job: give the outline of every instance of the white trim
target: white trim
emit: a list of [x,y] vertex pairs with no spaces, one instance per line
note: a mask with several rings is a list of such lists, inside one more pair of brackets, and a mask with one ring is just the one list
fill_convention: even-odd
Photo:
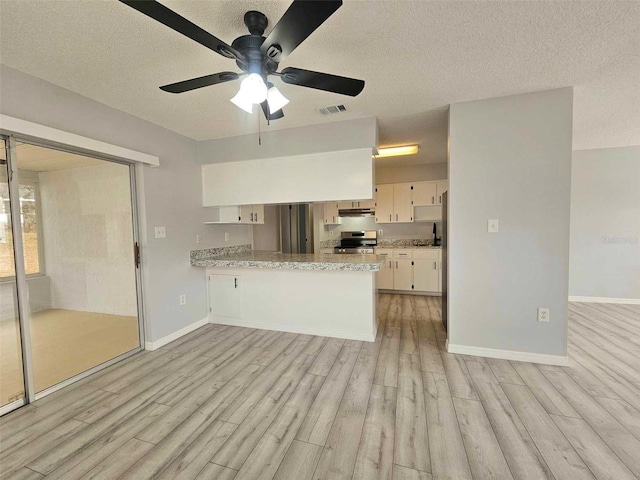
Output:
[[61,130],[49,127],[2,114],[0,114],[0,133],[8,135],[15,134],[22,135],[40,140],[44,140],[81,149],[127,160],[147,164],[153,166],[159,166],[159,157],[132,150]]
[[19,399],[11,402],[2,406],[0,406],[0,416],[2,416],[9,413],[14,410],[26,404],[25,398],[23,397]]
[[478,347],[450,344],[447,339],[446,345],[446,349],[449,353],[469,355],[509,360],[542,364],[562,366],[569,366],[568,356],[560,356],[516,351],[492,349],[490,348]]
[[145,341],[145,349],[150,351],[155,350],[197,329],[209,323],[209,318],[207,317],[191,324],[183,328],[157,340],[153,342],[149,341]]
[[583,296],[569,296],[569,302],[597,303],[625,304],[640,305],[640,299],[626,298],[595,297]]
[[210,315],[210,323],[217,324],[250,328],[255,328],[260,329],[311,335],[370,342],[375,342],[375,333],[373,337],[365,335],[361,332],[346,332],[340,331],[339,334],[332,334],[332,332],[320,329],[293,327],[289,324],[284,325],[274,324],[266,325],[262,323],[252,322],[237,318],[225,317]]

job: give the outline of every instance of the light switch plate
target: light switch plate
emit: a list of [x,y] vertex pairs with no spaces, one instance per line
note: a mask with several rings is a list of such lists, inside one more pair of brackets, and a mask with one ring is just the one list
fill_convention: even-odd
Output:
[[225,232],[225,241],[229,241],[230,240],[229,233],[227,232]]
[[383,229],[379,229],[378,232],[378,234],[381,238],[383,235]]
[[199,234],[197,234],[196,237],[196,242],[197,244],[201,244],[202,242],[202,236]]
[[166,238],[166,228],[163,226],[159,227],[155,227],[155,238],[157,239]]
[[489,219],[488,222],[488,233],[498,233],[499,229],[499,220],[497,219]]

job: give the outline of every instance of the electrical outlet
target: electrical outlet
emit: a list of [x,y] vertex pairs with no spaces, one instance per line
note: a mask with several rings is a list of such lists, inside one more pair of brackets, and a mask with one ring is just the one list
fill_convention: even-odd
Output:
[[379,229],[378,232],[378,234],[381,238],[383,235],[383,229]]
[[550,309],[548,308],[538,308],[538,322],[549,323],[550,319]]
[[159,227],[155,227],[155,238],[157,239],[166,238],[166,228],[163,226]]
[[225,232],[224,236],[225,238],[225,242],[229,241],[230,237],[228,232]]
[[488,233],[498,233],[499,225],[499,220],[497,219],[489,219],[488,222]]
[[196,237],[196,242],[197,244],[201,244],[202,242],[202,236],[199,234],[197,234]]
[[181,305],[185,305],[186,303],[186,296],[185,294],[181,294],[179,298],[179,304]]

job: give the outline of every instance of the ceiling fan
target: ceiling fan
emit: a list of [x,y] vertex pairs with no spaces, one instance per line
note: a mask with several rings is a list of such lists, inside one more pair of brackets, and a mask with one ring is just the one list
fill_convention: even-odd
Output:
[[234,59],[242,73],[227,71],[165,85],[160,87],[164,92],[181,93],[208,86],[235,80],[245,75],[237,95],[231,99],[232,103],[252,114],[254,104],[260,104],[267,120],[275,120],[283,117],[282,107],[289,102],[268,79],[269,75],[278,76],[284,83],[332,92],[355,97],[364,89],[365,81],[291,67],[278,71],[278,65],[342,5],[342,0],[295,0],[265,39],[263,34],[268,25],[268,19],[262,12],[248,11],[244,16],[244,22],[250,33],[237,38],[229,45],[158,2],[153,0],[119,0],[125,4],[229,59]]

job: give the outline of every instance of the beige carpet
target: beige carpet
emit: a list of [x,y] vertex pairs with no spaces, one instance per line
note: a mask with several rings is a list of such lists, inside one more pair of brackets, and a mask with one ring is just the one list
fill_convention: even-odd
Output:
[[[105,314],[99,313],[52,309],[33,314],[30,321],[35,390],[38,392],[135,348],[139,345],[137,317]],[[0,322],[0,406],[23,396],[22,366],[19,351],[19,340],[17,326],[14,322]]]

